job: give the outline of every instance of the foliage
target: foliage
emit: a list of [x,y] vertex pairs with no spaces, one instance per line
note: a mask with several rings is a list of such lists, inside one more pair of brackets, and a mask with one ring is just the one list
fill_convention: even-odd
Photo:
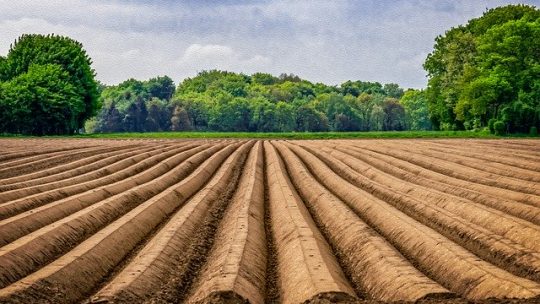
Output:
[[534,7],[523,5],[510,5],[486,11],[482,17],[470,20],[466,25],[450,29],[444,36],[437,37],[434,50],[426,59],[424,66],[428,73],[429,79],[426,94],[430,116],[435,128],[440,129],[476,129],[488,126],[491,119],[503,122],[509,132],[527,132],[531,126],[540,126],[540,39],[540,11]]
[[282,74],[278,77],[263,73],[257,73],[250,76],[226,71],[211,70],[201,72],[195,77],[186,79],[180,84],[171,97],[172,88],[170,78],[165,76],[143,81],[130,79],[116,86],[104,87],[100,100],[104,106],[97,118],[96,132],[117,132],[121,130],[129,132],[186,131],[191,130],[229,132],[289,132],[294,131],[309,132],[338,131],[403,130],[408,128],[405,116],[405,110],[396,98],[403,96],[403,90],[396,84],[383,85],[379,83],[363,82],[347,82],[339,87],[310,82],[292,74]]
[[383,112],[384,110],[383,129],[385,131],[402,131],[406,129],[405,112],[403,106],[399,103],[397,99],[393,98],[388,98],[384,100]]
[[500,121],[496,121],[493,126],[494,132],[497,135],[504,135],[506,132],[506,126],[504,122]]
[[419,90],[415,90],[411,89],[406,91],[400,99],[400,103],[403,107],[405,111],[406,115],[406,121],[407,129],[414,130],[429,130],[432,128],[427,104],[427,100],[426,96],[425,91]]
[[174,109],[171,119],[171,130],[174,131],[186,131],[191,130],[191,123],[189,119],[187,111],[183,108],[177,105]]
[[[186,109],[195,130],[236,131],[265,132],[314,131],[318,132],[330,130],[341,131],[382,130],[384,117],[384,101],[386,97],[403,95],[403,90],[396,84],[383,85],[379,83],[363,82],[359,81],[353,82],[349,81],[338,87],[310,82],[292,74],[282,74],[278,77],[263,73],[257,73],[250,76],[229,72],[212,70],[202,72],[196,77],[186,79],[179,85],[173,101],[180,104]],[[371,100],[362,104],[366,98]]]
[[141,81],[133,79],[129,79],[115,86],[104,86],[100,97],[100,102],[103,106],[97,117],[97,123],[95,128],[95,132],[140,132],[163,131],[171,130],[171,117],[174,107],[169,102],[175,91],[174,83],[170,77],[166,76],[161,76],[145,81]]
[[25,73],[21,74],[2,84],[2,108],[0,119],[1,123],[0,128],[6,132],[37,135],[54,134],[72,134],[79,128],[78,115],[85,110],[85,104],[70,81],[70,76],[61,66],[53,64],[45,65],[31,65]]
[[94,72],[91,68],[91,61],[80,43],[69,38],[55,35],[23,35],[11,46],[7,57],[0,57],[0,77],[2,95],[0,99],[0,132],[13,132],[38,135],[51,134],[73,134],[83,127],[85,120],[95,114],[98,107],[98,89]]

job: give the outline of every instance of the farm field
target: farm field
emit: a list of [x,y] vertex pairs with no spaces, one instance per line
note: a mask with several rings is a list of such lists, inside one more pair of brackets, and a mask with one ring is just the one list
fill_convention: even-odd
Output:
[[332,303],[386,303],[395,301],[434,303],[498,302],[537,303],[540,299],[540,140],[526,139],[345,139],[341,140],[155,139],[38,139],[0,139],[0,303]]

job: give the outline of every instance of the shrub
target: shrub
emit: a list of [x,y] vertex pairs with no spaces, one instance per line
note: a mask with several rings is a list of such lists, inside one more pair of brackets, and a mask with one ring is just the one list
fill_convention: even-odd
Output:
[[497,120],[495,118],[491,118],[490,120],[489,118],[488,124],[489,130],[491,133],[495,133],[494,125]]
[[500,121],[496,121],[493,126],[494,128],[494,133],[497,135],[504,135],[506,132],[506,126],[504,122]]

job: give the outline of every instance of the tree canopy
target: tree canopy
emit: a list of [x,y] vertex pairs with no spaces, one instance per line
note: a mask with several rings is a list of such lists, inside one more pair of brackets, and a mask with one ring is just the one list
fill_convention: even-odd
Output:
[[0,57],[0,122],[0,132],[6,132],[38,135],[53,134],[72,134],[82,128],[86,119],[94,115],[99,107],[98,100],[98,90],[94,72],[91,67],[91,61],[80,43],[67,37],[52,35],[22,35],[11,47],[6,58]]
[[338,86],[330,86],[320,83],[313,83],[292,74],[282,74],[278,77],[264,73],[247,75],[225,71],[212,70],[199,73],[196,77],[185,79],[175,90],[169,77],[165,76],[143,81],[131,79],[116,86],[105,87],[101,96],[101,101],[104,106],[101,112],[91,124],[95,132],[190,130],[215,131],[279,132],[298,131],[322,131],[401,130],[408,128],[405,110],[399,101],[403,94],[403,89],[396,84],[382,84],[375,82],[350,81]]
[[452,129],[477,129],[499,121],[508,132],[528,132],[530,127],[539,127],[540,121],[540,10],[527,5],[510,5],[487,10],[482,17],[470,20],[467,24],[450,29],[442,36],[437,37],[434,51],[427,57],[424,66],[428,73],[429,79],[426,94],[431,120],[435,128],[447,130]]

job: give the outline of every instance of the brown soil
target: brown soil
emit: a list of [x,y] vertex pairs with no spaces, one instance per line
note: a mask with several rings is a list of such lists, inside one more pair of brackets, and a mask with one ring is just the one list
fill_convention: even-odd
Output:
[[531,139],[479,140],[338,140],[316,141],[174,140],[1,139],[0,144],[0,303],[335,303],[469,303],[488,304],[511,303],[540,303],[540,141]]

